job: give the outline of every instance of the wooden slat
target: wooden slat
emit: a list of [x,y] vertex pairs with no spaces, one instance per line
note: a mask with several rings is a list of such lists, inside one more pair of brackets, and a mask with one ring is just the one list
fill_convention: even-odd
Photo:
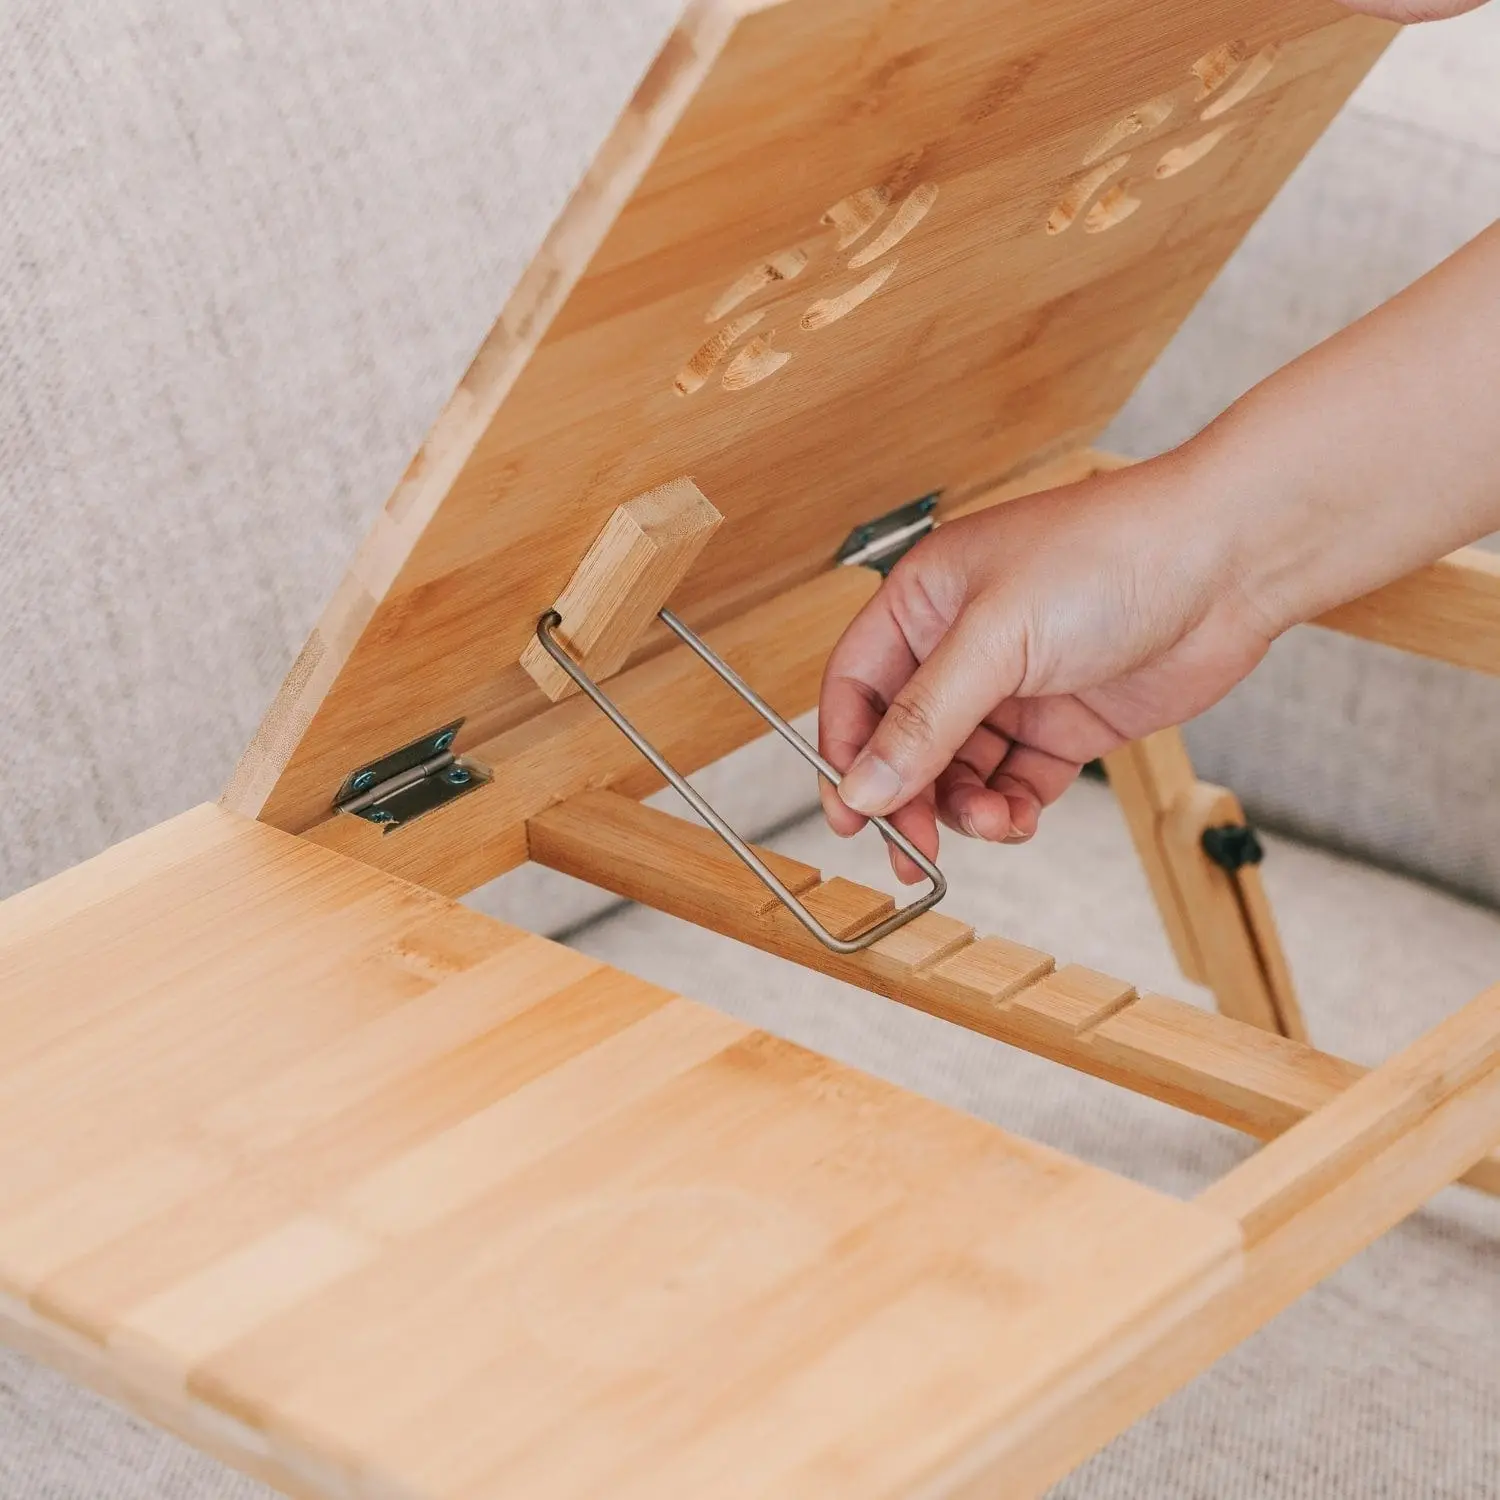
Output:
[[[1359,1081],[1366,1069],[1291,1039],[1158,995],[1136,997],[1128,984],[1070,966],[1054,973],[1052,957],[996,937],[973,939],[967,927],[932,912],[863,953],[845,956],[826,951],[782,909],[744,898],[730,868],[739,863],[712,832],[614,793],[583,794],[534,818],[529,827],[534,859],[612,891],[989,1036],[994,1037],[1264,1139],[1276,1137]],[[1476,1167],[1464,1180],[1485,1191],[1500,1192],[1500,1155]],[[868,919],[889,908],[889,897],[868,891]],[[850,881],[838,880],[844,906],[857,909]],[[928,943],[943,956],[923,958]]]
[[1334,609],[1313,622],[1319,626],[1471,670],[1500,676],[1500,555],[1469,546],[1361,598]]
[[[1260,976],[1275,1012],[1276,1030],[1299,1041],[1310,1041],[1310,1034],[1260,867],[1247,864],[1234,874],[1234,883],[1246,929],[1259,964]],[[1245,816],[1236,799],[1234,805],[1243,823]]]
[[[953,0],[918,7],[901,0],[694,0],[435,428],[392,496],[234,779],[229,805],[299,833],[321,818],[346,772],[463,716],[463,752],[546,707],[517,658],[614,507],[688,474],[726,517],[675,601],[690,624],[708,627],[823,570],[853,526],[935,490],[957,502],[1042,457],[1085,442],[1110,419],[1254,221],[1394,32],[1390,25],[1307,0],[1219,0],[1145,7],[1122,0]],[[1146,102],[1172,103],[1117,151],[1125,160],[1107,186],[1136,210],[1091,215],[1086,200],[1060,234],[1057,207],[1075,198],[1098,140]],[[1161,157],[1203,137],[1200,62],[1211,53],[1231,56],[1223,139],[1188,170],[1158,178]],[[1236,93],[1267,46],[1279,49],[1269,73],[1243,101]]]

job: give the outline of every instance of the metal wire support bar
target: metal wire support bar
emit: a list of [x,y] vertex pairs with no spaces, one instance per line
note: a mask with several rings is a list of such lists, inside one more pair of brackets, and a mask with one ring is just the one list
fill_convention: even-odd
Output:
[[[553,609],[538,621],[537,636],[546,652],[698,814],[814,938],[835,953],[852,954],[869,947],[938,903],[947,892],[947,881],[939,869],[909,839],[882,817],[870,819],[885,839],[913,860],[932,884],[929,892],[850,939],[840,938],[829,932],[695,788],[650,743],[567,653],[554,635],[562,617]],[[703,641],[670,611],[662,608],[658,618],[824,778],[837,788],[842,775]]]

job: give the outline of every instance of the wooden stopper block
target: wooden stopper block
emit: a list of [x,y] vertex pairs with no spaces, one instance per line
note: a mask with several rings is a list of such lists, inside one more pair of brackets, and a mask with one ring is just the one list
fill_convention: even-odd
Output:
[[1006,1012],[1043,1039],[1077,1037],[1134,1001],[1137,994],[1131,985],[1078,965],[1067,965],[1014,995],[1004,1005]]
[[1050,955],[997,937],[983,937],[925,972],[925,978],[936,994],[954,1004],[998,1004],[1053,971],[1054,961]]
[[868,957],[897,976],[936,964],[975,940],[972,926],[945,914],[928,910],[870,947]]
[[[554,605],[562,621],[555,634],[575,661],[597,682],[621,669],[649,624],[668,599],[723,518],[689,478],[680,478],[622,504],[614,511]],[[579,690],[534,637],[522,652],[520,663],[550,700],[559,701]]]
[[[803,904],[834,937],[841,939],[851,938],[894,911],[895,903],[891,896],[856,884],[841,877],[834,877],[802,894]],[[784,909],[777,907],[772,909],[786,920],[795,920]]]

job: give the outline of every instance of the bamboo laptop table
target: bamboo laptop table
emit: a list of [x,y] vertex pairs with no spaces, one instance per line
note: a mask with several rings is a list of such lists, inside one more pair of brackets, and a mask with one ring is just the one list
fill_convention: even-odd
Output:
[[[1235,825],[1232,798],[1196,782],[1174,736],[1130,747],[1109,767],[1184,969],[1212,983],[1225,1014],[1176,1003],[928,911],[855,953],[825,948],[708,829],[639,804],[660,777],[536,646],[548,610],[577,660],[673,764],[692,772],[764,727],[652,618],[667,601],[782,714],[810,708],[828,647],[880,578],[838,554],[1104,465],[1086,449],[1391,33],[1321,2],[1021,4],[1021,0],[711,0],[691,6],[371,534],[219,806],[198,808],[0,906],[0,1334],[289,1494],[318,1498],[1034,1495],[1451,1180],[1500,1191],[1500,994],[1490,991],[1373,1073],[1307,1044],[1252,866],[1206,855],[1201,832]],[[456,897],[528,858],[1270,1141],[1194,1202],[1180,1202],[921,1099],[457,904]],[[1500,668],[1500,579],[1485,558],[1459,553],[1322,623],[1473,667]],[[852,940],[892,912],[890,898],[770,853],[766,864],[831,934]]]

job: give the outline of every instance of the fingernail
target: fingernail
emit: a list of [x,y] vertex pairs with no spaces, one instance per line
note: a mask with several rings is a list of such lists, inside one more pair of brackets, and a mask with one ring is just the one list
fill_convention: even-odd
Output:
[[895,802],[902,789],[901,779],[894,769],[878,757],[863,754],[855,762],[838,787],[839,794],[844,803],[854,811],[869,815],[883,812]]
[[[1015,833],[1030,838],[1037,830],[1041,812],[1040,804],[1033,798],[1024,794],[1006,793],[1006,799]],[[1005,842],[1021,842],[1025,839],[1012,837]]]

